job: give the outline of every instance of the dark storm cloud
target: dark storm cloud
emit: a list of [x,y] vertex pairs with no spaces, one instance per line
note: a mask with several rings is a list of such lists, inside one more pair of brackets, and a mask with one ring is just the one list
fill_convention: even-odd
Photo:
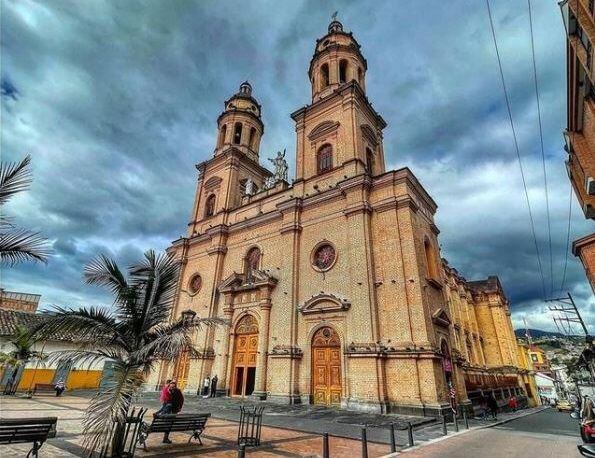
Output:
[[[552,328],[551,318],[542,313],[542,290],[515,153],[509,127],[484,2],[327,1],[263,2],[224,1],[116,2],[43,2],[2,0],[2,160],[17,160],[28,152],[33,156],[35,181],[30,192],[14,200],[9,210],[18,217],[18,223],[44,232],[53,242],[55,253],[48,266],[23,265],[3,273],[3,287],[42,294],[44,304],[110,304],[110,299],[100,290],[82,284],[82,266],[100,252],[116,257],[126,266],[150,247],[161,249],[185,231],[195,188],[196,173],[193,164],[209,158],[213,151],[217,118],[224,100],[236,91],[240,82],[249,79],[263,108],[265,134],[261,148],[263,159],[282,148],[294,151],[295,133],[289,113],[309,102],[308,66],[316,39],[324,34],[331,13],[337,9],[346,28],[354,32],[368,61],[367,88],[369,99],[390,125],[385,132],[385,151],[389,167],[410,166],[439,204],[437,218],[443,255],[469,280],[499,274],[512,301],[517,325],[525,316],[533,327]],[[555,288],[559,287],[565,258],[568,191],[561,134],[565,117],[565,39],[556,0],[533,2],[536,50],[550,196]],[[527,12],[525,2],[492,1],[499,43],[533,209],[548,295],[551,281]],[[570,254],[566,285],[576,296],[589,319],[595,320],[595,305],[579,264]],[[574,207],[572,240],[593,230]]]

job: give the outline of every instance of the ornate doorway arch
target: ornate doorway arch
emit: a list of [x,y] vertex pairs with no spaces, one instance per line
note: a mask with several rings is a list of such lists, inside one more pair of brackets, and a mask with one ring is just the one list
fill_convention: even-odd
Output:
[[312,369],[311,374],[313,403],[325,405],[340,405],[342,392],[341,369],[341,346],[339,336],[333,328],[326,326],[316,331],[312,339],[312,346],[311,350],[312,360]]
[[235,328],[235,333],[232,374],[231,395],[243,397],[251,395],[255,388],[258,342],[258,323],[253,315],[247,315],[239,320]]

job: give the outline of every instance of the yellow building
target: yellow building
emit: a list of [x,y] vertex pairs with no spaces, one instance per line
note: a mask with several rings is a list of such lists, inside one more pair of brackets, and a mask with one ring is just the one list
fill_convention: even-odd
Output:
[[517,342],[519,367],[520,371],[520,375],[525,388],[525,392],[529,402],[529,406],[534,407],[541,404],[538,394],[538,389],[535,380],[535,369],[532,362],[532,359],[529,353],[529,345],[519,341]]
[[273,174],[259,163],[259,144],[264,131],[260,106],[246,81],[226,103],[217,121],[217,140],[213,157],[197,165],[199,173],[196,196],[187,235],[174,242],[169,250],[183,262],[175,315],[191,311],[202,317],[221,317],[231,324],[198,332],[195,341],[202,357],[191,360],[184,354],[173,364],[164,363],[146,383],[154,389],[173,376],[188,390],[197,390],[205,377],[218,375],[218,395],[247,396],[280,402],[325,404],[365,410],[433,414],[449,409],[452,394],[460,405],[471,404],[466,390],[474,383],[473,391],[495,388],[500,399],[519,389],[516,349],[507,301],[496,277],[469,283],[442,265],[434,215],[437,205],[408,168],[386,171],[382,131],[387,125],[366,98],[366,61],[355,38],[337,21],[331,22],[327,34],[317,41],[308,72],[311,84],[311,103],[291,114],[296,130],[295,181],[288,183],[284,154],[278,153]]

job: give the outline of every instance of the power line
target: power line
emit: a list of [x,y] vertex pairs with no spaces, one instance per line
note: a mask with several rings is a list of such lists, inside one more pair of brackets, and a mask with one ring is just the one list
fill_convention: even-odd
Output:
[[534,221],[523,168],[516,133],[514,126],[511,109],[511,106],[506,86],[496,37],[489,0],[486,0],[491,30],[495,48],[503,90],[505,97],[509,120],[513,136],[514,144],[520,170],[524,191],[527,206],[528,210],[533,238],[536,252],[539,271],[542,283],[543,297],[545,301],[546,295],[546,291],[545,282],[537,239],[535,229]]
[[546,164],[544,149],[543,135],[539,95],[535,53],[533,26],[531,4],[531,0],[527,0],[528,7],[531,42],[532,59],[533,65],[534,83],[537,106],[539,130],[541,152],[545,194],[547,218],[547,220],[550,266],[550,294],[553,295],[554,293],[553,259],[551,229],[550,214],[549,197],[547,181]]

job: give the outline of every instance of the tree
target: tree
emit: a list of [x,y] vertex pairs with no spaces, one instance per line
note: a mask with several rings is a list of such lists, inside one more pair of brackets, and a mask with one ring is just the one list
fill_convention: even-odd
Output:
[[38,340],[31,330],[23,326],[17,325],[14,333],[10,340],[14,350],[0,354],[0,364],[6,369],[13,370],[9,383],[11,389],[15,383],[19,367],[24,366],[31,360],[36,360],[39,362],[43,360],[43,354],[33,349]]
[[113,311],[105,308],[54,309],[39,329],[42,335],[68,334],[76,337],[77,341],[81,342],[76,350],[56,352],[50,356],[50,360],[61,362],[69,361],[75,364],[89,364],[102,360],[113,360],[113,373],[106,388],[98,392],[90,402],[83,425],[84,445],[89,454],[107,445],[113,424],[117,426],[115,438],[124,427],[126,415],[131,405],[133,397],[139,390],[146,377],[160,360],[173,360],[185,350],[191,356],[199,355],[192,342],[192,333],[203,324],[209,326],[224,322],[218,319],[202,319],[193,315],[188,319],[170,319],[176,291],[180,264],[167,254],[158,255],[152,250],[146,252],[142,261],[128,268],[126,277],[114,261],[102,255],[86,266],[84,276],[88,284],[105,286],[115,295]]
[[39,233],[16,227],[12,224],[11,219],[5,216],[2,208],[12,196],[28,188],[32,180],[32,175],[30,167],[31,158],[28,154],[20,163],[0,163],[0,262],[11,265],[26,261],[36,261],[47,262],[50,251],[47,241]]

